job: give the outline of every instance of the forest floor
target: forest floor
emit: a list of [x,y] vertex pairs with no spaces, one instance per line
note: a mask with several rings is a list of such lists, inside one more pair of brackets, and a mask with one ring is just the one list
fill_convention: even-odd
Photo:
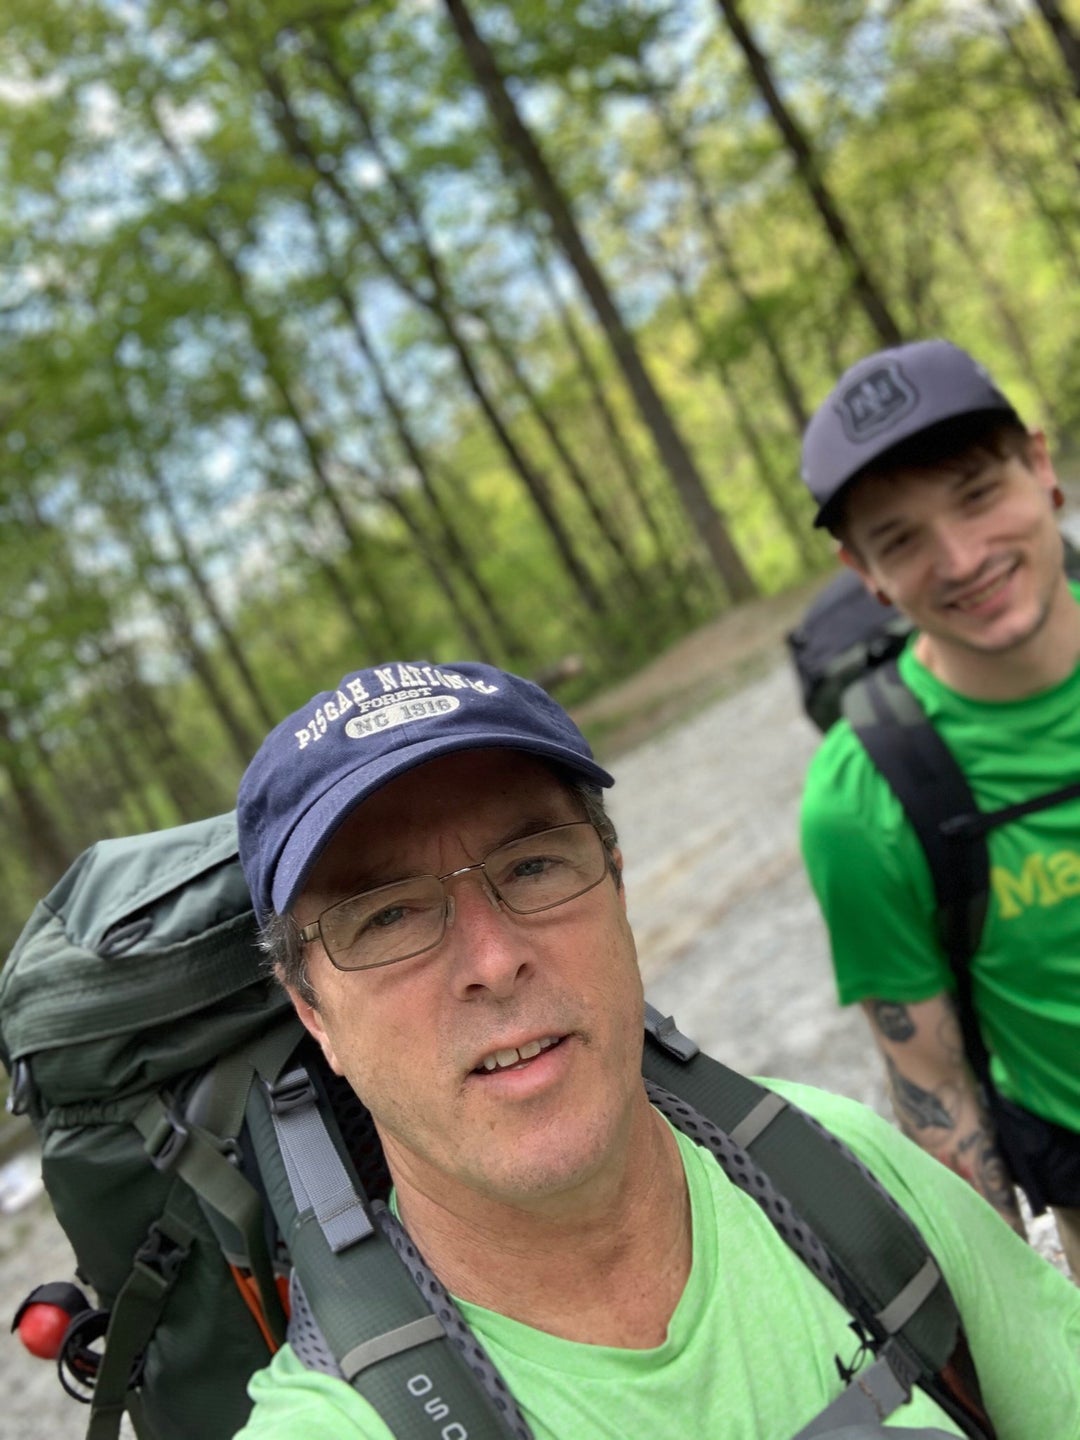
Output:
[[[784,654],[783,639],[821,580],[799,590],[744,606],[681,641],[639,673],[574,711],[617,781],[609,802],[624,853],[628,904],[650,1001],[682,1024],[705,1049],[747,1073],[802,1080],[854,1097],[888,1114],[881,1072],[859,1011],[836,1005],[825,933],[802,866],[798,843],[798,808],[805,771],[819,736],[801,712],[795,678]],[[86,1423],[85,1411],[62,1395],[52,1366],[30,1359],[13,1338],[0,1346],[0,1440],[78,1440]],[[71,1277],[72,1256],[44,1198],[0,1218],[0,1323],[35,1283]],[[1051,1220],[1044,1216],[1031,1230],[1034,1245],[1059,1269],[1064,1263]]]

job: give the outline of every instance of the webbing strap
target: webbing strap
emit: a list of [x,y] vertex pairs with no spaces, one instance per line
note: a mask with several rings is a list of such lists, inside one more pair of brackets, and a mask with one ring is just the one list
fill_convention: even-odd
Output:
[[737,1145],[745,1149],[749,1148],[780,1113],[787,1108],[787,1102],[775,1092],[767,1092],[762,1099],[730,1132],[730,1138]]
[[853,1425],[879,1424],[910,1399],[912,1379],[891,1342],[884,1347],[875,1362],[855,1375],[841,1394],[794,1436],[791,1440],[814,1440]]
[[892,1335],[901,1329],[929,1297],[933,1290],[942,1279],[940,1271],[932,1258],[928,1257],[924,1264],[908,1283],[887,1305],[877,1312],[876,1318],[886,1332]]
[[957,1015],[969,1064],[980,1082],[990,1090],[990,1059],[975,1012],[970,964],[980,942],[989,898],[990,860],[984,834],[965,834],[957,820],[981,813],[963,772],[912,691],[902,682],[895,659],[864,676],[844,693],[844,713],[871,760],[898,798],[925,854],[934,888],[938,934],[955,981]]
[[979,838],[966,842],[962,835],[943,831],[943,821],[980,813],[964,773],[913,693],[902,681],[895,660],[870,672],[844,694],[844,713],[876,768],[881,772],[900,801],[924,851],[932,879],[942,943],[953,964],[968,964],[979,943],[988,903],[990,870],[987,846]]
[[117,1296],[111,1312],[102,1359],[95,1378],[86,1440],[117,1440],[123,1413],[130,1408],[131,1386],[135,1366],[149,1342],[189,1251],[193,1232],[174,1207],[181,1193],[179,1180],[172,1185],[162,1215],[150,1228],[145,1242],[136,1255],[132,1270]]
[[341,1370],[346,1380],[351,1381],[364,1370],[384,1359],[430,1341],[446,1338],[444,1328],[436,1316],[432,1314],[413,1321],[358,1345],[343,1356],[339,1362]]
[[316,1095],[306,1070],[301,1065],[283,1075],[275,1084],[267,1086],[273,1123],[297,1211],[312,1210],[330,1248],[336,1254],[372,1234],[374,1228],[319,1111]]
[[[277,1344],[284,1342],[286,1322],[266,1245],[262,1198],[221,1147],[232,1137],[212,1135],[196,1124],[187,1124],[156,1094],[144,1105],[134,1122],[144,1140],[151,1162],[161,1168],[172,1168],[203,1202],[227,1220],[239,1236],[243,1249],[243,1258],[256,1284],[262,1313]],[[246,1102],[247,1084],[238,1087]]]

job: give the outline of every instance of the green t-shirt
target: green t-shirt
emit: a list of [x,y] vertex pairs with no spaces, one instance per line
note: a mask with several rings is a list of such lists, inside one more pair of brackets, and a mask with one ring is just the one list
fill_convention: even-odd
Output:
[[[713,1157],[681,1135],[678,1139],[688,1181],[693,1232],[693,1268],[661,1347],[625,1351],[563,1340],[470,1304],[461,1307],[507,1382],[539,1440],[650,1440],[673,1431],[720,1440],[786,1440],[840,1392],[834,1355],[851,1362],[855,1347],[847,1313],[783,1242],[755,1203],[729,1183]],[[862,1105],[805,1087],[770,1081],[770,1085],[809,1111],[843,1138],[903,1205],[925,1234],[958,1302],[999,1440],[1077,1440],[1080,1411],[1080,1292],[1018,1238],[977,1194]],[[256,1407],[237,1440],[392,1440],[386,1427],[344,1382],[306,1370],[287,1346],[250,1383]],[[960,1433],[925,1394],[918,1392],[889,1422],[901,1426],[933,1426]]]
[[[1080,801],[1074,799],[996,828],[990,833],[991,896],[980,948],[972,964],[974,1000],[1000,1091],[1037,1114],[1080,1131]],[[935,929],[933,885],[923,851],[896,797],[845,720],[831,727],[810,766],[802,807],[802,846],[807,869],[827,924],[841,1003],[873,998],[901,1003],[922,1001],[955,986]],[[964,770],[980,809],[992,810],[1057,789],[1080,776],[1080,669],[1058,686],[1027,699],[1002,703],[971,700],[946,687],[921,664],[909,646],[900,658],[900,672]]]

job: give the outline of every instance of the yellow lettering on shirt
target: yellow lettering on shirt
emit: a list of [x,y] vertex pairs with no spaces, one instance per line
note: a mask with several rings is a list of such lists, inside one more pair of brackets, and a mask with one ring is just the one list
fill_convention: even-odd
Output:
[[991,882],[1002,920],[1015,918],[1032,906],[1050,907],[1068,897],[1080,894],[1080,853],[1063,849],[1048,856],[1038,853],[1028,855],[1018,874],[999,864],[992,867]]

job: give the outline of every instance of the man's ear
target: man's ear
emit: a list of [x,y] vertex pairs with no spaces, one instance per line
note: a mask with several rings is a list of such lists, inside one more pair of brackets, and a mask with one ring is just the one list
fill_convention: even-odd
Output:
[[854,571],[859,577],[870,594],[884,607],[891,607],[893,602],[886,592],[880,589],[875,582],[869,571],[856,552],[841,544],[838,551],[838,555],[843,564]]
[[1029,432],[1026,463],[1050,497],[1053,509],[1061,509],[1065,502],[1065,498],[1054,469],[1045,432],[1037,429]]
[[285,988],[302,1023],[319,1045],[329,1066],[335,1074],[342,1076],[344,1072],[337,1060],[335,1052],[317,1007],[304,997],[294,986],[285,984]]

